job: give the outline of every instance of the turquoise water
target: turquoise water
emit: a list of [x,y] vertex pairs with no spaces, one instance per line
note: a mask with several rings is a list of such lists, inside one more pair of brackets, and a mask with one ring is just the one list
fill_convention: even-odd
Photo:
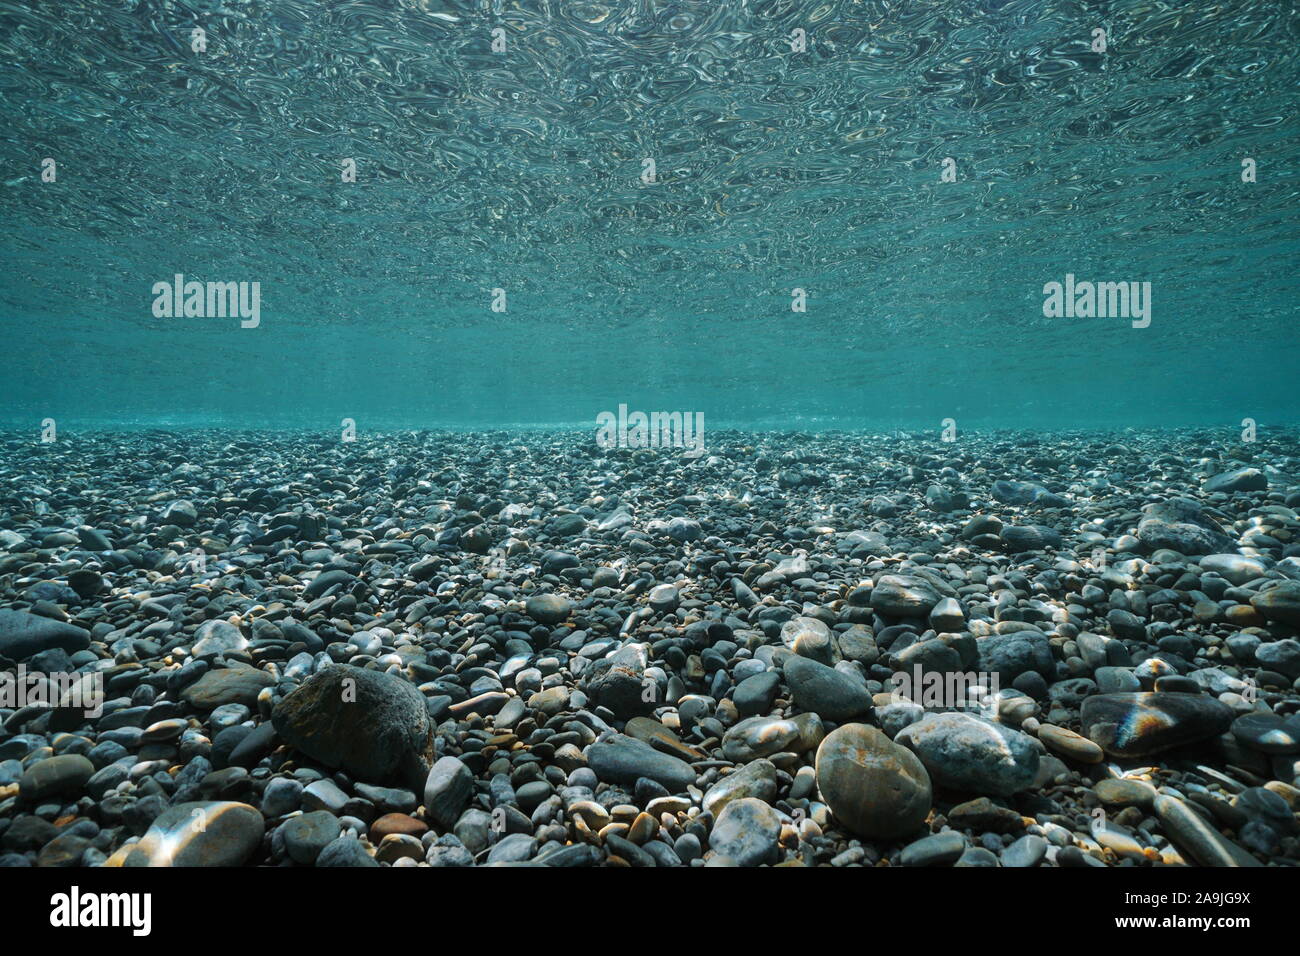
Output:
[[[46,416],[63,423],[334,427],[345,416],[365,427],[588,423],[617,406],[702,412],[710,424],[893,427],[1100,427],[1300,421],[1297,363],[1300,17],[1294,2],[677,2],[575,3],[0,2],[0,167],[3,171],[0,300],[6,355],[0,421],[34,428]],[[1150,326],[1121,317],[1044,317],[1044,285],[1078,280],[1150,283]],[[202,282],[259,282],[260,318],[155,316],[153,286],[178,274]],[[806,290],[807,311],[792,312],[793,289]],[[506,290],[506,312],[492,311],[493,289]],[[356,182],[344,182],[343,160],[356,160]],[[806,51],[792,51],[793,31],[806,31]],[[1256,182],[1243,182],[1243,159],[1254,160]],[[1106,52],[1093,51],[1096,28],[1106,30]]]

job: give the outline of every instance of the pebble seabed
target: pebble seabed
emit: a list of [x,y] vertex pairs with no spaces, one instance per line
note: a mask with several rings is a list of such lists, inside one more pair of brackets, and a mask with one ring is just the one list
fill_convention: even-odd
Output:
[[[895,434],[710,432],[706,454],[600,448],[587,431],[411,432],[359,436],[203,431],[68,432],[49,445],[15,433],[0,436],[0,661],[8,681],[0,712],[0,864],[11,866],[739,865],[1108,867],[1297,865],[1300,753],[1300,451],[1295,430],[1262,430],[1256,442],[1219,430],[1112,433]],[[890,681],[896,673],[945,676],[946,697],[905,700]],[[102,688],[97,714],[76,692]]]

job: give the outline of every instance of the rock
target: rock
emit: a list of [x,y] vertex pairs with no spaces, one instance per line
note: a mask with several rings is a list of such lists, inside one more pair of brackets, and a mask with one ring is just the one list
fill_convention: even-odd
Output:
[[779,815],[763,800],[752,797],[741,797],[727,803],[714,824],[709,839],[709,845],[714,852],[735,862],[739,866],[754,866],[776,862],[778,857],[781,822]]
[[939,601],[941,597],[930,582],[920,577],[905,575],[883,575],[876,583],[871,592],[870,606],[881,613],[897,617],[924,617],[930,613]]
[[1030,868],[1039,866],[1045,858],[1048,844],[1042,837],[1034,834],[1026,834],[1005,848],[1001,857],[1001,865],[1005,867]]
[[90,647],[90,634],[86,630],[60,621],[23,611],[0,609],[0,656],[21,662],[40,652],[58,648],[70,654]]
[[798,655],[832,666],[838,657],[830,630],[823,622],[814,618],[806,617],[795,617],[784,624],[781,630],[781,639],[784,645]]
[[355,837],[341,836],[324,847],[316,859],[316,867],[376,867],[380,865],[365,849]]
[[991,674],[996,672],[1001,686],[1009,686],[1022,674],[1033,672],[1047,678],[1054,677],[1055,665],[1050,642],[1046,634],[1037,630],[1022,630],[1007,634],[994,634],[978,639],[976,643],[980,671]]
[[263,689],[275,685],[275,678],[266,672],[244,664],[236,664],[231,666],[208,671],[181,692],[181,698],[192,707],[205,711],[229,704],[241,704],[251,709],[256,708],[258,696]]
[[423,797],[426,816],[443,830],[450,830],[469,804],[474,788],[474,775],[458,757],[448,755],[438,759],[429,770],[423,789]]
[[1231,494],[1237,492],[1263,491],[1268,489],[1268,481],[1266,476],[1256,468],[1245,467],[1232,471],[1222,473],[1206,479],[1203,485],[1203,490],[1207,493],[1213,493],[1217,492]]
[[1045,526],[1037,525],[1016,526],[1012,525],[1002,528],[1001,539],[1008,551],[1013,554],[1050,549],[1060,549],[1062,545],[1061,535],[1053,529]]
[[319,810],[289,818],[281,827],[286,850],[291,859],[302,865],[315,865],[323,849],[340,837],[341,826],[337,818],[327,811]]
[[675,757],[661,753],[642,741],[620,734],[613,734],[592,744],[587,750],[587,764],[602,781],[630,785],[643,776],[665,787],[671,793],[681,793],[696,780],[696,774],[689,764]]
[[802,710],[815,713],[824,719],[839,723],[870,714],[872,709],[872,697],[865,685],[843,673],[814,660],[792,655],[784,664],[783,673],[794,701]]
[[525,603],[525,612],[534,620],[541,624],[548,626],[554,626],[566,621],[572,610],[572,604],[560,595],[551,593],[532,595]]
[[241,866],[249,860],[261,844],[265,829],[263,818],[253,807],[237,802],[186,802],[166,809],[155,819],[145,834],[125,858],[123,865],[129,867],[218,867]]
[[235,626],[224,620],[215,619],[203,622],[195,633],[195,642],[191,650],[191,656],[195,658],[220,655],[230,651],[241,651],[248,647],[248,641]]
[[1293,680],[1300,677],[1300,642],[1293,638],[1260,644],[1255,651],[1255,658],[1260,665]]
[[1088,764],[1102,763],[1105,755],[1101,747],[1087,738],[1068,729],[1045,723],[1040,725],[1037,736],[1051,751],[1065,758]]
[[1284,717],[1273,713],[1254,712],[1240,716],[1231,725],[1231,733],[1241,744],[1257,752],[1269,754],[1300,754],[1300,714],[1293,714]]
[[820,743],[825,733],[820,717],[813,712],[786,719],[775,717],[756,717],[742,720],[727,730],[722,741],[723,756],[730,761],[741,763],[785,751],[800,753],[813,749]]
[[1199,563],[1202,570],[1217,573],[1234,585],[1240,586],[1265,575],[1268,571],[1263,562],[1258,559],[1237,554],[1212,554],[1201,558]]
[[24,801],[35,804],[56,796],[74,796],[81,792],[95,772],[95,767],[89,759],[79,754],[64,754],[47,758],[30,765],[18,781],[19,793]]
[[1084,734],[1113,757],[1141,757],[1216,737],[1228,730],[1234,716],[1230,708],[1210,696],[1176,693],[1117,693],[1091,696],[1084,700],[1080,713]]
[[588,668],[581,686],[593,703],[606,707],[622,719],[651,714],[660,703],[658,689],[652,680],[647,682],[644,672],[647,662],[643,646],[634,644],[621,646],[610,656],[596,661]]
[[915,751],[936,783],[959,791],[1008,795],[1031,787],[1038,772],[1039,755],[1031,739],[1024,734],[969,714],[959,713],[931,713],[898,733],[895,741]]
[[732,699],[741,718],[768,714],[780,688],[780,674],[775,671],[766,671],[746,678],[737,685],[732,695]]
[[815,760],[817,789],[835,818],[854,833],[872,839],[897,839],[915,832],[925,821],[931,807],[931,782],[926,769],[914,754],[890,740],[878,729],[862,724],[848,724],[835,730],[820,743]]
[[902,866],[917,867],[950,866],[960,858],[967,847],[967,843],[963,834],[953,830],[945,831],[922,838],[911,843],[902,850],[899,861]]
[[338,664],[319,671],[276,704],[271,718],[278,735],[289,745],[325,765],[339,768],[371,783],[401,782],[413,788],[423,786],[434,758],[434,729],[424,697],[414,686],[401,679],[382,672]]
[[1268,621],[1274,621],[1300,628],[1300,582],[1285,581],[1260,592],[1251,598],[1251,606]]
[[1184,555],[1200,555],[1226,552],[1233,543],[1204,512],[1200,503],[1188,498],[1176,497],[1166,501],[1149,504],[1142,509],[1143,517],[1138,526],[1138,540],[1150,550],[1166,548]]
[[1256,866],[1260,865],[1248,852],[1219,833],[1213,826],[1181,800],[1170,795],[1160,795],[1155,798],[1153,805],[1154,812],[1169,839],[1196,862],[1206,866],[1227,867]]
[[703,811],[717,815],[730,801],[744,797],[753,797],[770,804],[777,796],[777,774],[775,766],[768,760],[760,758],[745,765],[738,770],[724,776],[707,791],[702,802]]
[[947,815],[949,825],[958,830],[968,830],[992,833],[1007,833],[1021,830],[1024,826],[1023,818],[1014,810],[996,804],[987,797],[979,797],[953,807]]

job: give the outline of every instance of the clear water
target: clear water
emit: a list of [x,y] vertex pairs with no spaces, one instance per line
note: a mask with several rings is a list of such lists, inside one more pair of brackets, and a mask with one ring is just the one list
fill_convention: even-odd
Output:
[[[0,420],[34,428],[46,416],[68,423],[334,427],[347,416],[363,427],[586,423],[616,407],[702,411],[710,424],[895,427],[1100,427],[1300,421],[1297,370],[1300,16],[1293,0],[1206,2],[794,2],[160,2],[0,2],[1,319],[6,346]],[[1151,326],[1136,329],[1124,318],[1045,318],[1043,286],[1070,273],[1084,280],[1151,282]],[[179,272],[191,280],[260,282],[260,325],[245,330],[235,318],[155,318],[151,288]],[[792,289],[808,290],[807,312],[792,312]],[[507,290],[507,312],[491,311],[493,288]],[[1096,27],[1107,29],[1107,52],[1090,49]],[[1241,181],[1245,157],[1257,161],[1257,182]],[[807,52],[790,51],[795,28],[808,34]],[[357,182],[343,183],[343,159],[356,159]],[[192,50],[193,26],[206,30],[207,51]],[[493,28],[505,28],[506,52],[491,50]],[[641,182],[645,158],[655,159],[657,182]],[[956,182],[941,182],[944,158],[955,160]],[[56,181],[41,181],[45,157],[56,160]]]

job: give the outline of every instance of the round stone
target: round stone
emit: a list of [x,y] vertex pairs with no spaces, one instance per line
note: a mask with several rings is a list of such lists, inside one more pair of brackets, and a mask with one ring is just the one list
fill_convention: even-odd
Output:
[[835,730],[823,740],[817,751],[815,762],[818,791],[836,819],[858,835],[875,839],[896,839],[912,834],[923,824],[930,810],[932,797],[930,777],[925,767],[915,754],[889,740],[879,729],[862,724],[848,724]]

